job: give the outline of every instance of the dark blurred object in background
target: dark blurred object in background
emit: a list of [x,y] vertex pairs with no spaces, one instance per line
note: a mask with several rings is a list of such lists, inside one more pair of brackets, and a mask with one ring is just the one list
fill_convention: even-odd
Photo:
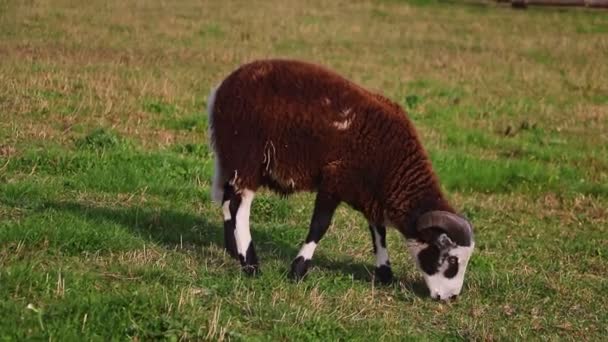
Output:
[[529,5],[552,6],[576,6],[580,7],[601,8],[608,8],[608,0],[497,0],[497,2],[507,2],[511,3],[512,7],[517,8],[525,8]]

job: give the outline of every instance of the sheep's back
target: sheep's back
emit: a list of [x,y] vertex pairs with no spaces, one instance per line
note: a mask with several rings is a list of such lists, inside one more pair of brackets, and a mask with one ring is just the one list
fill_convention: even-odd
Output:
[[[342,184],[333,184],[335,188],[344,187],[353,188],[354,183],[367,182],[359,186],[383,186],[374,183],[384,170],[399,153],[401,142],[408,139],[408,122],[399,106],[379,95],[373,94],[333,72],[318,66],[301,62],[276,60],[254,62],[243,66],[227,77],[217,91],[213,121],[216,149],[223,158],[221,163],[231,169],[238,169],[247,164],[249,170],[264,179],[263,183],[278,191],[286,193],[301,190],[313,190],[333,172],[340,176]],[[336,189],[344,194],[348,190]]]

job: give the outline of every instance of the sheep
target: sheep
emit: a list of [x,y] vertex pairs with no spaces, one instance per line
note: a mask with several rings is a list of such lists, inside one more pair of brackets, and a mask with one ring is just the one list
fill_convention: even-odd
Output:
[[444,197],[428,156],[423,148],[412,123],[399,105],[381,95],[369,91],[322,66],[294,60],[271,59],[254,61],[237,68],[211,92],[208,101],[211,146],[215,154],[215,172],[212,183],[212,199],[221,204],[224,220],[224,241],[227,252],[239,261],[245,273],[254,274],[260,269],[249,227],[250,208],[256,192],[262,186],[284,195],[302,191],[317,192],[307,237],[291,266],[290,277],[298,281],[306,275],[315,249],[329,227],[336,208],[342,202],[362,213],[368,222],[376,259],[375,278],[383,283],[392,283],[393,275],[386,245],[386,226],[393,226],[405,237],[407,246],[429,289],[432,298],[446,300],[456,297],[461,290],[467,265],[474,248],[473,230],[469,221],[457,213]]

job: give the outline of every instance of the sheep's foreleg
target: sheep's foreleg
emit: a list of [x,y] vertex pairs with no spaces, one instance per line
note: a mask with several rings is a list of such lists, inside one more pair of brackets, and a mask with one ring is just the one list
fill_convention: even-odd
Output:
[[334,213],[339,203],[339,201],[325,193],[319,192],[316,197],[314,210],[308,234],[304,244],[294,261],[292,262],[290,275],[292,279],[299,280],[305,276],[310,265],[310,260],[311,260],[317,245],[327,230],[330,224]]
[[238,259],[238,253],[236,245],[235,233],[236,225],[235,227],[236,218],[236,214],[241,202],[241,197],[235,194],[234,189],[230,184],[225,184],[222,202],[222,206],[224,221],[224,246],[227,252],[234,258]]
[[382,283],[387,284],[391,283],[393,279],[393,275],[388,254],[386,243],[386,227],[382,225],[375,225],[370,223],[369,228],[371,232],[374,251],[376,258],[375,278]]

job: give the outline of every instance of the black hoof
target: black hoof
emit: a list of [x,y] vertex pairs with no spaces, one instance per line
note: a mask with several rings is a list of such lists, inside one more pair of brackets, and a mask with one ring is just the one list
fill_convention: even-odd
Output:
[[380,267],[376,267],[375,272],[375,279],[381,283],[384,284],[391,284],[393,281],[393,275],[391,267],[386,265],[381,265]]
[[299,256],[292,262],[291,269],[289,276],[292,280],[297,281],[298,281],[302,280],[305,276],[307,272],[310,265],[310,260],[306,259],[305,260],[303,256]]
[[246,275],[251,276],[255,276],[259,274],[260,274],[260,272],[259,265],[255,264],[257,265],[242,265],[242,270]]
[[259,265],[258,260],[253,243],[250,243],[245,256],[238,254],[242,268],[242,269],[246,274],[250,275],[254,275],[259,273]]

